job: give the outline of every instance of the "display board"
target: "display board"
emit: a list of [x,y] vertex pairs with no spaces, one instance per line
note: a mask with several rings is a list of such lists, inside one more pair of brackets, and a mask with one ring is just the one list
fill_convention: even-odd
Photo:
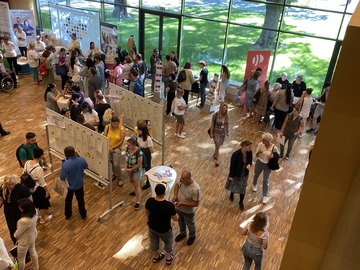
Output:
[[71,34],[76,33],[78,39],[81,44],[81,49],[85,51],[89,48],[89,44],[93,41],[95,44],[95,46],[100,46],[100,16],[99,12],[83,10],[49,3],[52,31],[56,36],[62,40],[64,46],[69,46],[71,39]]
[[47,119],[48,135],[49,147],[60,155],[64,156],[64,148],[68,146],[72,146],[75,148],[79,155],[85,158],[91,171],[106,179],[110,179],[109,170],[109,145],[108,138],[88,128],[49,109],[46,109]]
[[123,112],[124,116],[124,124],[132,128],[136,126],[137,121],[140,119],[150,120],[152,132],[156,141],[163,144],[163,138],[162,134],[163,126],[163,107],[159,104],[120,87],[109,82],[109,94],[105,96],[109,98],[111,107],[114,111],[115,116],[120,116]]

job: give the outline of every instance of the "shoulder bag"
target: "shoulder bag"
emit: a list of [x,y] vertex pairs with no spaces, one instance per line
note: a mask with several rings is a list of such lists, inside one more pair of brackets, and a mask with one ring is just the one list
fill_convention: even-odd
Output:
[[[209,137],[210,136],[211,126],[210,127],[207,132],[208,132]],[[216,113],[215,114],[215,122],[216,124],[216,120],[217,118],[218,112]]]
[[268,165],[271,171],[272,170],[278,170],[280,168],[278,164],[279,156],[279,154],[278,153],[273,151],[275,146],[273,146],[272,150],[273,158],[270,159],[268,163]]

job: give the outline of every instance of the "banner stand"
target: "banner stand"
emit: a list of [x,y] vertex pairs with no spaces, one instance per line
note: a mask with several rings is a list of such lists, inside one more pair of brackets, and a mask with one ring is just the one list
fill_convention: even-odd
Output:
[[[103,213],[99,216],[97,218],[98,221],[101,221],[102,218],[116,208],[124,204],[124,201],[121,201],[114,205],[113,206],[112,195],[112,182],[110,179],[108,180],[101,176],[95,173],[88,169],[84,171],[84,173],[105,186],[109,186],[109,209],[108,209]],[[53,155],[58,158],[64,161],[65,157],[65,156],[52,148],[51,148],[50,144],[49,135],[48,125],[46,125],[46,132],[49,155],[49,158],[50,164],[53,164],[53,161],[52,157]],[[52,175],[61,169],[61,168],[54,170],[54,166],[52,166],[51,169],[51,173],[47,174],[46,177]],[[111,167],[110,156],[108,153],[108,170],[109,176],[111,173]]]

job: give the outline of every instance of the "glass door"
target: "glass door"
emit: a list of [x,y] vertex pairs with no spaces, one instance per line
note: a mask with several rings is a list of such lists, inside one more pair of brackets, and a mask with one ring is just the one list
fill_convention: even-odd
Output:
[[177,55],[180,50],[179,43],[181,30],[180,23],[180,17],[173,14],[169,14],[156,11],[142,10],[140,12],[139,24],[140,28],[139,30],[140,34],[140,46],[139,44],[140,52],[144,53],[143,57],[145,62],[149,65],[150,58],[152,54],[154,49],[158,49],[161,53],[161,58],[164,63],[165,59],[165,56],[173,50]]

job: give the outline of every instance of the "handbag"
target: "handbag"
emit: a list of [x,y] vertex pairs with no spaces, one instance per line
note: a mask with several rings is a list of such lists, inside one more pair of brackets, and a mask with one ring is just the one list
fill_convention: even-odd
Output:
[[56,193],[57,193],[65,199],[67,195],[68,191],[68,187],[69,187],[67,178],[65,181],[64,181],[59,178],[61,177],[56,177],[55,180],[54,184],[54,188],[53,188]]
[[9,250],[9,253],[15,258],[17,258],[17,246],[18,248],[17,244],[17,242],[14,247]]
[[56,64],[55,67],[56,74],[60,76],[64,76],[67,75],[68,69],[69,68],[65,65],[61,66],[58,64]]
[[[207,132],[210,137],[211,126],[210,127]],[[217,113],[215,113],[215,122],[216,124]]]
[[273,158],[270,159],[268,163],[268,168],[269,166],[270,170],[278,170],[280,168],[278,164],[279,157],[280,157],[278,153],[277,152],[273,152],[275,146],[273,146],[272,150]]

